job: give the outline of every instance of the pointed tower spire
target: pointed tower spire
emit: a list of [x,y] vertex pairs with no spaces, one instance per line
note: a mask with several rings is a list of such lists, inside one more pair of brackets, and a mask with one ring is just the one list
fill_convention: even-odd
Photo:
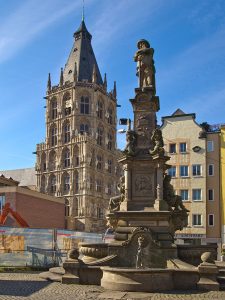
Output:
[[104,77],[104,79],[103,86],[106,91],[107,89],[107,76],[105,72]]
[[97,77],[96,66],[94,63],[93,67],[92,78],[92,83],[97,83]]
[[60,77],[60,86],[63,86],[64,82],[63,69],[64,68],[61,68]]
[[47,89],[47,91],[50,91],[51,89],[51,76],[49,72],[48,76]]
[[84,0],[83,1],[82,14],[82,20],[83,22],[85,18],[84,17]]
[[114,81],[113,95],[114,98],[118,97],[117,96],[117,90],[116,85],[116,81]]
[[74,74],[74,82],[77,82],[78,78],[77,77],[77,64],[75,61]]

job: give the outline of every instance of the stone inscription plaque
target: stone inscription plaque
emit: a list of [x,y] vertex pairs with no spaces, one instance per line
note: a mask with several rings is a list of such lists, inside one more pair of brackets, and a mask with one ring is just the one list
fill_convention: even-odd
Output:
[[157,226],[157,221],[130,221],[129,224],[129,226],[142,226],[140,225],[145,226]]

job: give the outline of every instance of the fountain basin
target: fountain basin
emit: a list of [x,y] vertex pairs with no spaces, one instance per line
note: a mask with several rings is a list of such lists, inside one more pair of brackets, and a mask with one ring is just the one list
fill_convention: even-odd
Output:
[[181,270],[171,269],[149,268],[143,269],[127,268],[123,268],[101,267],[103,274],[101,281],[101,286],[107,289],[118,291],[150,292],[154,292],[170,290],[177,289],[183,290],[190,289],[194,290],[197,289],[197,283],[199,280],[199,274],[197,270]]

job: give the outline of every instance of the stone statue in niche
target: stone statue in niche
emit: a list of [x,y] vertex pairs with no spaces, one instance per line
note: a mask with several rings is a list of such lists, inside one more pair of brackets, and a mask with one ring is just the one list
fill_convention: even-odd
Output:
[[163,156],[165,152],[164,148],[164,144],[161,130],[159,128],[155,128],[157,129],[154,129],[151,137],[151,140],[154,146],[153,150],[149,150],[149,153],[152,155],[161,155]]
[[136,268],[144,268],[144,249],[146,246],[146,240],[144,236],[145,235],[140,235],[142,236],[139,236],[137,240],[138,244],[138,246],[136,258]]
[[139,78],[139,86],[140,88],[145,87],[155,87],[155,69],[154,62],[153,58],[154,50],[153,48],[150,48],[150,44],[147,40],[141,39],[143,40],[138,41],[137,46],[139,50],[135,53],[134,59],[137,64],[137,75]]
[[134,131],[130,130],[128,130],[126,134],[126,146],[123,152],[125,152],[123,153],[127,155],[134,156],[135,154],[136,138],[136,133]]
[[183,204],[181,196],[175,194],[174,191],[172,184],[170,182],[171,180],[171,176],[166,174],[164,178],[163,185],[163,197],[166,202],[167,202],[169,210],[172,211],[182,211],[187,212],[190,210],[187,210]]
[[110,198],[109,205],[108,209],[109,209],[110,212],[114,211],[118,211],[120,209],[120,205],[122,201],[123,203],[125,196],[125,176],[121,176],[123,177],[120,177],[120,181],[118,185],[117,184],[117,188],[120,193],[120,195]]

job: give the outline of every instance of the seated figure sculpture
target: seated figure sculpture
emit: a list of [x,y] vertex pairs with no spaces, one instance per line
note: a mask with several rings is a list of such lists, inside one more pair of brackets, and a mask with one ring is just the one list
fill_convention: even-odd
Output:
[[157,129],[154,129],[151,137],[151,140],[154,146],[153,150],[149,150],[149,153],[152,155],[160,154],[158,155],[164,155],[165,152],[163,146],[164,148],[164,144],[161,130],[159,128],[155,128]]
[[174,189],[171,183],[170,184],[171,178],[171,176],[166,174],[164,178],[163,185],[163,196],[168,205],[168,209],[171,211],[172,211],[174,207],[174,211],[183,211],[187,212],[190,210],[187,210],[183,204],[181,196],[177,195],[174,193]]
[[118,211],[120,209],[120,205],[123,200],[124,200],[125,194],[125,178],[123,175],[121,178],[120,176],[120,181],[118,185],[117,184],[117,188],[120,193],[120,195],[113,197],[111,197],[109,202],[109,206],[108,208],[110,212],[114,211]]

